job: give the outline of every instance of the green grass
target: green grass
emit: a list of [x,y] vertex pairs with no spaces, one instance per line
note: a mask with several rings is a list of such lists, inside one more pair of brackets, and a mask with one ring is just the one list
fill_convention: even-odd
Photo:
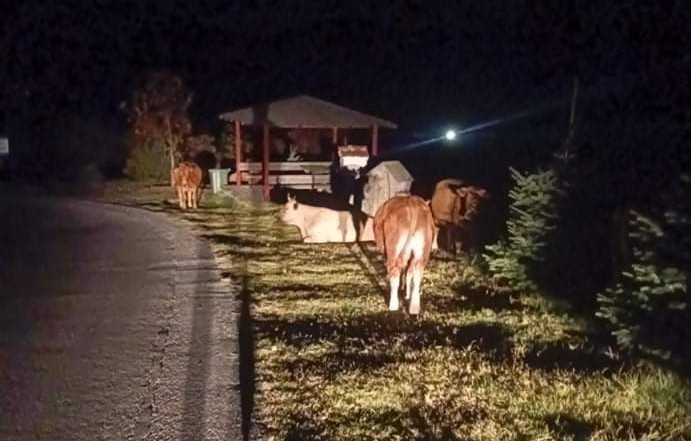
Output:
[[537,294],[515,297],[491,292],[482,272],[468,259],[449,260],[436,256],[430,263],[423,282],[422,315],[417,318],[387,311],[383,283],[383,261],[371,245],[336,244],[312,245],[300,243],[297,231],[278,223],[275,208],[232,204],[180,215],[194,224],[212,245],[221,266],[237,281],[242,281],[251,302],[252,327],[255,343],[256,405],[259,423],[270,440],[634,440],[691,440],[691,386],[673,374],[637,361],[625,361],[616,351],[589,338],[586,325],[558,311]]

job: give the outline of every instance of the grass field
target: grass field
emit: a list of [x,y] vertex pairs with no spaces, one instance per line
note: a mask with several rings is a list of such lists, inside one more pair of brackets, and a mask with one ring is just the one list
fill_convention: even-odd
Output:
[[183,214],[211,244],[222,267],[240,286],[251,321],[256,388],[255,403],[259,423],[270,440],[691,440],[691,387],[684,380],[641,362],[626,360],[591,334],[587,326],[558,310],[538,295],[509,296],[492,292],[474,261],[465,257],[454,260],[436,256],[424,275],[421,317],[413,318],[402,312],[388,313],[384,295],[382,259],[370,243],[361,247],[353,244],[303,245],[296,231],[277,222],[276,208],[235,203]]

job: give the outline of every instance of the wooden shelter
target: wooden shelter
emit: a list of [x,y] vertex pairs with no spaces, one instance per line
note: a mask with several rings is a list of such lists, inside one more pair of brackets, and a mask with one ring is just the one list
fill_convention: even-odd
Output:
[[[290,98],[255,105],[219,115],[220,119],[234,123],[235,137],[235,154],[236,170],[241,170],[242,156],[242,126],[262,127],[262,181],[264,198],[268,200],[270,188],[269,176],[270,164],[270,137],[272,128],[291,129],[332,129],[332,142],[337,145],[339,138],[339,129],[371,129],[371,135],[370,156],[377,156],[379,148],[379,128],[398,128],[394,123],[307,95],[301,95]],[[240,173],[236,173],[236,184],[241,185],[242,181]]]

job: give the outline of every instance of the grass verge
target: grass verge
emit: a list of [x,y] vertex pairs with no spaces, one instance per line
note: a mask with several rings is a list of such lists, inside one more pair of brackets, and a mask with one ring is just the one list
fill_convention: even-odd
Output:
[[[421,318],[386,311],[383,284],[383,261],[371,245],[336,244],[314,245],[300,243],[297,232],[276,222],[276,208],[224,200],[210,208],[179,215],[194,224],[202,236],[211,242],[221,266],[237,281],[242,280],[248,298],[253,342],[258,420],[269,440],[691,440],[691,386],[676,376],[644,363],[624,360],[617,352],[591,337],[586,325],[556,311],[540,295],[510,296],[491,292],[481,271],[467,257],[455,260],[434,257],[424,276]],[[161,205],[140,198],[140,203],[151,209],[163,209]]]

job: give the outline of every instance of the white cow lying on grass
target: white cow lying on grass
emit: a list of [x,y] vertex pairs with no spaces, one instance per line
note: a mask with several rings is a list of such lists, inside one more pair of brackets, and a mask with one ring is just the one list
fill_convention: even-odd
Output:
[[[281,209],[280,218],[285,224],[296,226],[299,230],[304,243],[325,243],[334,242],[339,243],[361,241],[375,241],[372,227],[373,222],[371,218],[362,215],[364,226],[360,227],[359,223],[355,220],[352,212],[344,210],[342,211],[321,207],[306,205],[298,202],[294,196],[288,195],[286,205]],[[361,231],[359,238],[357,232]]]

